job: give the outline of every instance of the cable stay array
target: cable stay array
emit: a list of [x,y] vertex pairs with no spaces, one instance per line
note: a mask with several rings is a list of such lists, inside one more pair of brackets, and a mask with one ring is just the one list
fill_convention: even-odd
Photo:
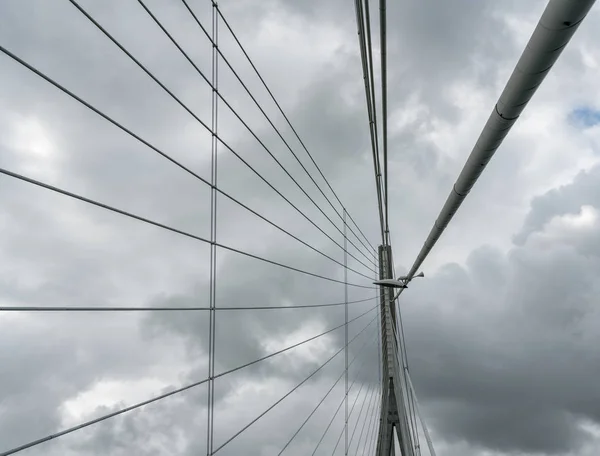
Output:
[[[0,43],[0,53],[67,96],[142,145],[210,190],[210,237],[206,237],[96,200],[2,166],[0,176],[26,184],[209,246],[208,298],[189,306],[145,305],[61,305],[55,301],[44,305],[0,305],[0,313],[27,313],[30,320],[46,313],[131,313],[140,315],[197,312],[208,317],[207,375],[196,381],[8,449],[0,448],[0,456],[10,456],[205,385],[208,393],[206,404],[206,455],[224,454],[262,423],[293,394],[301,394],[311,382],[323,382],[323,394],[305,401],[311,406],[273,451],[280,456],[299,444],[319,415],[328,423],[307,445],[311,454],[391,456],[397,442],[402,456],[421,456],[421,436],[425,438],[429,454],[436,456],[433,440],[411,378],[400,300],[404,287],[395,295],[389,288],[372,284],[380,280],[395,278],[390,225],[388,125],[387,0],[379,0],[379,46],[381,87],[377,88],[372,28],[377,25],[369,0],[354,0],[354,6],[369,139],[366,154],[372,156],[380,241],[377,249],[353,218],[296,127],[269,86],[219,4],[210,0],[210,23],[197,13],[197,0],[181,0],[181,8],[193,23],[193,28],[211,48],[210,72],[201,70],[187,42],[178,41],[144,0],[137,0],[142,10],[170,43],[169,49],[184,58],[211,91],[210,121],[204,120],[99,22],[76,0],[68,0],[91,27],[98,31],[150,79],[210,135],[210,179],[204,178],[191,168],[88,101]],[[550,0],[537,26],[417,256],[404,280],[406,284],[415,276],[497,150],[593,5],[595,0]],[[326,357],[284,393],[220,442],[215,442],[215,381],[302,347],[335,332],[340,337]],[[233,312],[298,310],[298,315],[318,314],[324,308],[344,309],[343,322],[327,324],[329,329],[285,347],[259,357],[229,369],[217,369],[217,331],[228,331],[226,316]],[[292,305],[266,305],[267,301],[227,307],[217,296],[217,259],[226,252],[277,268],[331,287],[340,297],[343,285],[344,301],[322,303],[325,298],[287,299]],[[223,199],[260,220],[304,253],[310,251],[329,268],[325,274],[315,267],[301,267],[219,242],[219,201]],[[218,154],[225,150],[269,188],[268,194],[303,218],[327,248],[309,241],[284,223],[278,223],[218,186]],[[288,192],[276,187],[268,176],[258,171],[240,152],[244,145],[233,147],[221,136],[222,126],[219,115],[223,106],[232,114],[235,127],[249,133],[262,158],[274,163],[292,189],[300,189],[302,202],[292,202]],[[222,69],[230,72],[259,113],[287,157],[289,153],[302,172],[286,167],[266,141],[233,106],[233,100],[218,87]],[[260,84],[257,89],[243,77],[239,66],[218,46],[225,32],[232,38]],[[325,377],[339,359],[344,353],[344,368]],[[370,290],[366,294],[349,297],[349,288]],[[270,116],[261,94],[278,109]],[[318,224],[310,214],[316,210],[323,217]],[[334,395],[343,389],[339,404]],[[276,127],[282,118],[287,128]],[[326,411],[327,399],[335,403]],[[357,263],[348,267],[349,257]]]
[[369,8],[369,1],[355,0],[355,8],[360,52],[367,109],[369,128],[374,167],[378,208],[382,243],[386,245],[386,241],[384,213],[381,179],[382,178],[379,151],[379,141],[378,136],[374,78],[373,69],[371,32]]
[[[322,209],[273,154],[224,97],[184,50],[142,0],[137,0],[142,7],[206,83],[258,142],[267,153],[312,203],[342,235],[341,230],[327,215]],[[170,95],[210,133],[215,133],[204,122],[185,105],[169,90],[118,41],[74,0],[69,0],[74,6],[135,63]],[[224,56],[196,15],[186,1],[182,1],[196,22],[214,47],[216,51],[226,64],[262,113],[307,174],[312,177],[301,162],[255,98],[229,62]],[[239,159],[257,175],[262,178],[254,169],[215,134],[216,139],[233,153]],[[362,250],[349,240],[352,246],[371,263],[376,264]],[[330,236],[323,232],[329,239],[336,243]],[[316,186],[321,190],[317,183],[313,180]],[[354,258],[362,264],[361,260]],[[372,251],[367,248],[368,253]],[[341,215],[336,211],[336,215]]]
[[376,321],[377,317],[376,315],[372,320],[351,339],[346,345],[342,347],[303,380],[295,386],[283,396],[270,406],[263,412],[251,421],[236,433],[217,448],[213,453],[216,453],[240,435],[284,400],[303,385],[340,354],[369,327],[372,323]]
[[[349,446],[352,442],[352,439],[359,425],[361,416],[365,406],[369,400],[369,405],[373,399],[374,395],[380,391],[374,388],[369,389],[371,390],[366,390],[364,398],[352,432],[352,436],[349,442]],[[344,433],[345,429],[342,429],[339,435],[331,455],[334,455]],[[354,410],[356,405],[358,401],[358,395],[353,404],[350,414],[351,415]],[[368,399],[366,398],[368,394]],[[379,396],[379,394],[376,395]]]
[[[293,441],[300,432],[312,417],[338,384],[345,376],[349,369],[363,352],[369,342],[373,342],[376,338],[367,336],[367,340],[363,344],[348,365],[348,368],[343,371],[326,393],[317,404],[288,441],[280,451],[277,456],[281,455]],[[375,335],[377,337],[377,331],[372,331],[369,336]],[[345,400],[345,395],[342,403],[343,404]],[[376,316],[373,322],[378,317]],[[362,365],[364,365],[363,361]]]
[[[420,452],[420,439],[417,426],[417,420],[415,408],[415,403],[414,390],[410,389],[408,385],[409,369],[408,355],[406,347],[406,341],[402,316],[398,297],[400,294],[396,295],[393,303],[396,314],[396,322],[393,326],[394,336],[396,342],[394,346],[395,355],[401,370],[400,373],[402,384],[406,393],[404,405],[407,411],[407,415],[409,419],[410,433],[414,444],[415,452]],[[392,276],[396,278],[396,273],[393,261],[391,265],[392,272]]]
[[[105,204],[36,180],[7,170],[0,167],[0,173],[17,179],[78,200],[139,221],[207,244],[212,244],[222,249],[229,251],[267,263],[276,266],[310,276],[336,283],[345,284],[344,281],[314,273],[287,265],[247,252],[226,245],[211,241],[205,238],[152,220]],[[346,284],[350,286],[362,288],[372,289],[375,287],[351,283]]]
[[[365,414],[365,418],[362,425],[360,434],[357,442],[356,449],[356,455],[361,447],[361,443],[363,440],[363,435],[365,430],[365,426],[368,422],[370,423],[375,415],[374,412],[379,405],[380,398],[379,395],[374,395],[372,403],[370,403]],[[365,434],[365,445],[367,441]]]
[[[309,200],[333,226],[339,233],[343,235],[342,230],[338,227],[318,204],[314,200],[275,156],[271,151],[250,127],[210,81],[199,68],[181,46],[173,37],[164,26],[145,4],[142,0],[137,0],[140,4],[161,30],[169,39],[195,70],[214,92],[236,117],[240,122],[256,140],[265,151]],[[370,258],[350,240],[347,241],[352,245],[369,261],[376,267],[376,263]],[[244,88],[250,93],[244,83]],[[216,45],[211,40],[212,46]],[[234,74],[239,78],[234,70]],[[297,158],[293,152],[291,153]],[[261,107],[261,112],[264,112]],[[76,0],[69,0],[73,2]],[[356,257],[355,259],[360,262]]]
[[[218,188],[196,173],[158,148],[142,138],[112,118],[81,98],[28,63],[23,60],[7,49],[0,45],[0,51],[7,55],[57,88],[108,121],[112,124],[188,173],[201,182],[212,188],[214,187],[217,192],[243,208],[267,222],[272,226],[276,228],[322,255],[324,255],[321,251],[309,245],[260,214],[227,193]],[[288,199],[240,156],[216,135],[215,135],[229,150],[266,183],[293,208],[308,221],[339,247],[343,249],[343,246],[330,236],[309,217]],[[209,127],[194,114],[185,105],[185,109],[191,114],[207,129],[212,132]],[[368,269],[373,272],[375,271],[349,252],[348,254]],[[13,173],[3,169],[2,172],[13,177],[17,177],[17,173]],[[159,81],[159,83],[172,97],[177,98],[169,91]],[[20,179],[33,183],[32,180],[28,180],[21,176]],[[134,59],[126,50],[127,55]],[[152,75],[151,77],[158,82]],[[336,260],[332,260],[338,263],[340,263]]]
[[[346,286],[346,299],[342,302],[319,304],[303,304],[280,306],[247,306],[217,307],[214,295],[216,280],[211,269],[211,297],[209,306],[101,306],[1,306],[0,312],[145,312],[202,311],[211,313],[209,360],[209,377],[146,400],[2,452],[2,456],[14,454],[58,438],[205,384],[209,387],[207,442],[207,454],[213,455],[218,452],[309,380],[344,351],[347,359],[348,346],[378,320],[377,315],[351,339],[347,338],[348,326],[358,319],[376,310],[378,306],[373,307],[354,318],[348,319],[348,306],[376,300],[376,297],[348,301],[347,287],[376,289],[372,286],[349,282],[346,274],[350,272],[370,281],[373,277],[347,265],[347,258],[351,257],[370,273],[377,274],[376,256],[373,246],[346,208],[285,113],[237,37],[235,39],[265,88],[339,205],[339,210],[293,149],[221,50],[218,45],[218,19],[222,20],[233,35],[233,30],[216,4],[213,4],[213,22],[210,34],[186,1],[182,2],[213,47],[212,75],[210,79],[199,68],[144,2],[137,0],[140,5],[178,50],[183,55],[213,91],[211,125],[202,119],[113,36],[75,0],[68,0],[71,4],[212,136],[212,155],[215,163],[216,145],[224,147],[298,213],[344,253],[343,263],[242,202],[216,185],[216,163],[212,164],[212,173],[210,181],[204,178],[166,152],[133,131],[7,48],[0,43],[0,50],[3,54],[165,159],[211,189],[211,234],[210,239],[96,200],[9,169],[0,168],[0,174],[20,181],[146,224],[210,245],[212,266],[217,254],[216,249],[225,250],[301,274]],[[239,371],[327,335],[342,328],[346,331],[346,344],[292,390],[220,446],[214,449],[214,381],[234,372]],[[345,322],[319,334],[260,358],[220,373],[214,373],[215,355],[215,314],[233,311],[299,309],[312,309],[346,306],[346,318]],[[344,268],[344,280],[326,276],[279,262],[217,242],[216,237],[216,194],[225,198],[319,255]],[[343,237],[344,245],[333,237],[261,174],[222,138],[217,131],[218,102],[223,103],[312,204]],[[272,153],[218,89],[218,60],[226,64],[288,150],[343,224],[343,231],[308,192]],[[328,395],[357,359],[357,354],[338,378]],[[303,424],[307,423],[325,399],[324,397]],[[302,427],[291,438],[281,452],[291,444]],[[347,216],[361,236],[346,221]],[[347,236],[347,230],[355,238],[358,244]],[[356,250],[356,255],[348,250],[348,244]]]
[[[269,124],[273,129],[305,173],[310,179],[330,206],[336,215],[343,221],[343,215],[335,206],[330,199],[325,193],[291,147],[287,141],[260,104],[228,60],[223,54],[216,43],[212,39],[210,35],[190,6],[186,0],[181,0],[205,36],[214,47],[216,51],[235,77]],[[373,257],[376,261],[376,256],[372,253],[373,247],[369,248],[354,231],[351,226],[347,225],[347,228],[362,245]],[[339,232],[339,227],[332,221],[329,218],[320,208],[309,195],[304,193],[309,199],[321,212]],[[272,98],[280,109],[280,111],[287,120],[287,118],[273,96]],[[255,71],[259,74],[256,70],[249,57],[245,54]],[[362,251],[348,239],[348,240],[360,253]],[[270,91],[262,79],[259,75],[268,92],[272,95]],[[377,264],[367,256],[364,256],[375,265]],[[248,127],[247,128],[256,139],[258,139]],[[259,140],[258,140],[265,149],[267,147]],[[298,183],[288,174],[296,184],[300,187]],[[279,161],[276,160],[277,164],[283,168]],[[340,201],[342,208],[342,213],[345,208]],[[297,136],[298,139],[303,146],[301,139]],[[295,129],[288,123],[295,133]],[[242,47],[242,51],[245,52]],[[163,30],[165,29],[161,26]],[[242,45],[238,42],[240,46]],[[311,158],[313,157],[309,154]],[[303,192],[305,191],[301,188]]]
[[[171,162],[209,187],[213,187],[222,195],[266,222],[266,218],[215,186],[190,169],[115,120],[39,70],[4,47],[0,45],[0,51],[80,103],[118,128]],[[148,70],[107,32],[73,0],[69,0],[104,33],[129,57],[141,68],[208,131],[214,134],[216,139],[230,151],[246,166],[281,197],[306,220],[314,226],[337,246],[343,250],[343,246],[328,234],[278,190],[254,168],[216,134],[195,114],[168,89]],[[372,272],[375,270],[366,265],[352,254],[348,252],[350,256]],[[288,231],[284,230],[273,222],[267,221],[273,226],[288,235],[292,236]],[[2,170],[3,173],[10,175],[8,170]],[[317,251],[314,247],[310,246],[311,249]],[[15,172],[12,177],[17,177]]]
[[[288,117],[283,110],[280,104],[266,83],[264,79],[245,49],[241,42],[232,28],[229,24],[217,3],[213,1],[213,5],[218,13],[220,17],[238,46],[249,63],[265,89],[290,128],[322,178],[341,207],[345,210],[345,206],[342,202],[326,177],[292,124]],[[354,232],[351,227],[348,227],[358,240],[370,252],[375,252],[376,250],[359,226],[355,221],[350,213],[347,214],[350,220],[359,232],[370,249],[365,246],[362,241]],[[376,259],[376,254],[372,253],[373,257]],[[219,54],[223,57],[219,50]],[[338,216],[341,216],[338,211]]]
[[[210,378],[206,378],[201,380],[163,394],[150,399],[85,422],[78,425],[19,446],[4,452],[0,453],[0,456],[8,456],[14,454],[87,427],[161,400],[199,386],[208,382]],[[298,347],[322,337],[344,327],[348,324],[358,320],[377,309],[376,306],[343,324],[339,325],[317,335],[252,361],[215,375],[212,379],[217,379],[246,368]],[[359,331],[360,334],[375,321],[376,316]],[[314,372],[303,381],[305,382],[314,375]],[[330,362],[331,358],[325,362],[326,363]],[[319,370],[325,365],[326,364],[322,364]],[[341,352],[346,347],[342,347]]]
[[[346,391],[346,395],[342,399],[335,411],[332,417],[316,445],[313,451],[312,456],[314,456],[328,432],[330,428],[342,407],[346,402],[347,397],[349,392],[351,391],[358,379],[364,371],[365,367],[369,366],[366,363],[367,359],[365,358],[362,362],[356,375],[349,387]],[[364,385],[362,382],[354,403],[356,403]],[[346,425],[342,428],[342,433],[347,429]],[[348,414],[350,417],[352,410]],[[379,334],[376,335],[379,337]]]

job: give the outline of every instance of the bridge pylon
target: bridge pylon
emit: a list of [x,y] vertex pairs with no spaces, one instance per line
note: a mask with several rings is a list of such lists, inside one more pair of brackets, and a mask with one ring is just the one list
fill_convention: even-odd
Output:
[[[398,440],[401,456],[415,456],[413,438],[410,431],[409,412],[409,392],[406,380],[403,359],[400,355],[402,342],[398,338],[398,321],[393,301],[394,290],[389,287],[380,287],[381,345],[382,373],[380,422],[376,450],[376,456],[395,456],[395,434]],[[392,254],[390,245],[380,245],[378,250],[379,254],[379,276],[380,280],[392,278]]]

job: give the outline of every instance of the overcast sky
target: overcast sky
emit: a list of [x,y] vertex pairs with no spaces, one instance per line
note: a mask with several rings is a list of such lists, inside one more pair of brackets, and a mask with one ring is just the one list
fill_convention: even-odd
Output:
[[[424,265],[425,278],[414,282],[401,299],[411,373],[438,454],[452,456],[560,455],[592,456],[600,445],[600,313],[597,297],[600,292],[600,12],[595,7],[584,22]],[[408,270],[543,10],[546,1],[407,0],[388,4],[390,195],[390,218],[396,271]],[[203,379],[208,375],[208,312],[39,314],[2,312],[0,316],[0,452],[114,410]],[[0,180],[0,306],[205,306],[209,304],[209,249],[207,244],[100,209],[1,175]],[[378,216],[353,1],[223,0],[218,4],[311,153],[372,245],[379,245]],[[2,53],[0,57],[0,167],[204,237],[210,238],[210,188]],[[67,0],[5,0],[0,3],[0,44],[204,178],[210,180],[211,135]],[[221,195],[218,200],[218,243],[341,281],[344,269],[319,251],[342,263],[343,251],[316,226],[341,245],[341,221],[224,63],[219,63],[219,90],[263,144],[219,101],[219,136],[300,210],[295,210],[223,145],[218,148],[218,187],[318,250],[311,250]],[[203,386],[23,452],[28,455],[195,455],[205,453],[207,389]],[[218,447],[337,352],[344,344],[343,330],[336,330],[310,343],[215,381],[215,443]],[[136,1],[81,1],[81,5],[199,117],[210,125],[212,90]],[[284,454],[311,454],[343,397],[343,352],[257,423],[216,454],[276,455],[334,383],[332,392]],[[343,306],[315,309],[217,312],[216,373],[231,369],[344,323]],[[275,306],[343,302],[344,285],[284,269],[218,248],[216,306]],[[366,397],[364,416],[376,408],[377,352],[373,311],[350,323],[351,383],[356,417]],[[222,23],[218,46],[336,208],[341,208]],[[210,79],[211,45],[180,1],[147,0],[146,4]],[[352,319],[374,307],[374,290],[351,285],[349,300],[368,300],[350,305]],[[350,245],[349,267],[369,276],[370,253],[351,235],[366,257]],[[331,454],[344,422],[339,413],[316,454]],[[188,0],[210,32],[210,1]],[[331,223],[270,157],[267,148],[331,219]],[[369,286],[370,280],[350,270],[351,284]],[[374,46],[379,49],[378,26],[374,23]]]

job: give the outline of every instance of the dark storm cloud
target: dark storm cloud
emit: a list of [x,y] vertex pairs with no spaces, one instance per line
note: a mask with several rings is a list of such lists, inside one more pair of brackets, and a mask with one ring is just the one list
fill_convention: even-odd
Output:
[[482,247],[471,254],[465,266],[449,265],[431,279],[435,283],[417,288],[404,300],[405,318],[413,373],[438,431],[449,439],[466,440],[481,446],[502,451],[525,451],[548,454],[561,454],[581,448],[592,437],[580,427],[586,419],[597,423],[600,415],[600,392],[594,379],[599,375],[597,345],[600,338],[596,295],[600,286],[597,274],[600,263],[597,247],[599,241],[597,219],[584,226],[568,226],[558,233],[538,221],[571,212],[578,213],[583,204],[599,208],[594,185],[590,184],[597,173],[596,169],[580,176],[571,184],[535,199],[524,229],[529,233],[528,241],[506,254]]

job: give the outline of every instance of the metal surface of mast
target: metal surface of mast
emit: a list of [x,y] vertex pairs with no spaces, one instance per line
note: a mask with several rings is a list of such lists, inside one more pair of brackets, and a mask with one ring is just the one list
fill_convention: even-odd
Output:
[[459,208],[469,192],[520,115],[564,49],[595,2],[595,0],[550,0],[543,14],[489,118],[448,197],[424,244],[408,274],[409,279],[415,274]]
[[[414,446],[407,413],[406,400],[407,396],[406,385],[402,378],[403,372],[398,360],[398,340],[396,334],[397,321],[394,309],[392,308],[393,292],[391,288],[382,286],[380,290],[381,302],[380,300],[381,318],[383,372],[380,417],[380,425],[377,446],[377,456],[388,456],[394,453],[394,441],[393,436],[395,431],[399,441],[402,456],[414,456]],[[392,265],[391,246],[382,244],[379,248],[380,264],[380,279],[386,279],[392,277]]]

